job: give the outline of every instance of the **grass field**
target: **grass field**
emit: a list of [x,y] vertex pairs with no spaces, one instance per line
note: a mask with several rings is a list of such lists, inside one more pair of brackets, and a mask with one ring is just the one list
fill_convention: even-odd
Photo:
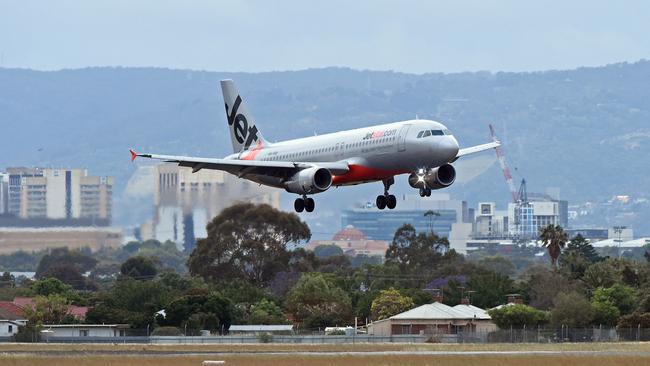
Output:
[[[227,365],[254,366],[322,366],[329,365],[364,366],[425,366],[464,366],[469,365],[502,366],[543,366],[552,365],[591,366],[620,365],[650,365],[650,343],[587,343],[583,344],[488,344],[480,345],[460,344],[416,344],[306,345],[265,344],[245,345],[154,345],[28,344],[0,344],[0,366],[171,366],[200,365],[205,360],[225,360]],[[515,354],[435,354],[421,355],[413,352],[485,352],[522,352]],[[552,352],[547,354],[529,354],[525,352]],[[367,352],[363,354],[352,354],[348,352]],[[196,355],[197,351],[210,354]]]

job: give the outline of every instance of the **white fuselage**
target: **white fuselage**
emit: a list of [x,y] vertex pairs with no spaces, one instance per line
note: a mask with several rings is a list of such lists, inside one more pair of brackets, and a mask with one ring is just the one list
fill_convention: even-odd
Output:
[[[456,160],[459,148],[458,142],[444,125],[438,122],[427,120],[408,120],[327,134],[273,143],[266,146],[258,146],[237,154],[230,155],[226,159],[303,162],[347,162],[351,170],[344,175],[334,176],[333,186],[356,184],[386,179],[396,175],[434,168]],[[273,178],[262,176],[248,178],[264,184],[281,187],[281,182]]]

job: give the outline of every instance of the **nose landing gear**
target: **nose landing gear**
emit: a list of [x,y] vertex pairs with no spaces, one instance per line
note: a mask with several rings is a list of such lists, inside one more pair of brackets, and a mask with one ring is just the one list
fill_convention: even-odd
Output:
[[313,211],[315,207],[315,203],[313,199],[305,195],[303,196],[304,197],[298,198],[294,201],[294,207],[295,211],[299,213],[304,211],[309,212],[313,212]]
[[430,197],[431,195],[431,189],[429,188],[420,188],[419,191],[420,196],[423,197]]
[[385,190],[383,195],[377,196],[376,201],[376,205],[378,209],[382,210],[387,207],[389,209],[394,209],[396,206],[396,197],[388,192],[389,189],[392,184],[394,184],[394,179],[392,176],[391,178],[383,180]]

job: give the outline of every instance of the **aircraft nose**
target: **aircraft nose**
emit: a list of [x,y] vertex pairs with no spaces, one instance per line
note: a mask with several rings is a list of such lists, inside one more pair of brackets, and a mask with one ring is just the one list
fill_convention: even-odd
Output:
[[452,136],[445,136],[439,143],[438,150],[439,154],[445,159],[445,162],[450,162],[454,160],[457,156],[459,150],[459,146],[457,140]]

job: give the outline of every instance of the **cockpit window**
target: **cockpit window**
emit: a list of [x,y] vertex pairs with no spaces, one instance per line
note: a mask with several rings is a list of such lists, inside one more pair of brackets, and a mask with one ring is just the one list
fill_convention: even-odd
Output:
[[423,137],[427,137],[431,135],[431,131],[429,130],[425,130],[423,136]]
[[424,131],[420,131],[417,136],[417,138],[421,138],[424,133]]
[[452,134],[449,129],[444,129],[443,131],[445,135],[452,135]]
[[432,135],[437,136],[445,135],[443,134],[445,133],[441,130],[431,130]]

